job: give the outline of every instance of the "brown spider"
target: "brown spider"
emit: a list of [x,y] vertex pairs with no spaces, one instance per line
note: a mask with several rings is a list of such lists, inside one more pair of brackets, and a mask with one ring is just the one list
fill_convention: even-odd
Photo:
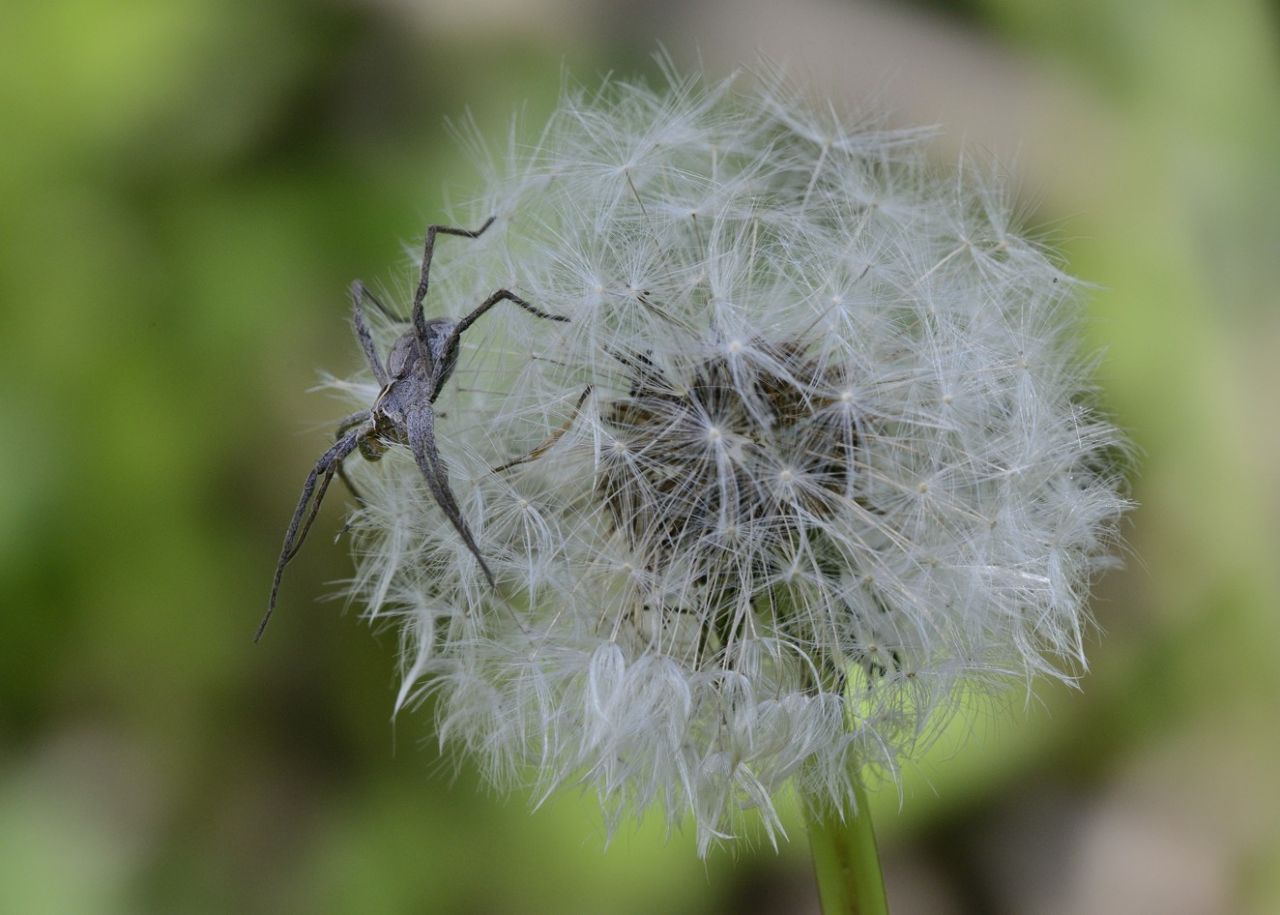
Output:
[[367,460],[378,460],[391,444],[409,446],[434,498],[476,560],[491,587],[495,581],[461,513],[449,485],[447,470],[436,446],[434,402],[455,367],[461,334],[496,304],[507,300],[539,318],[566,322],[569,318],[542,311],[507,289],[499,289],[461,320],[444,317],[425,319],[423,305],[429,283],[429,273],[436,237],[440,234],[477,238],[495,222],[492,216],[476,231],[432,224],[427,230],[419,282],[414,296],[411,317],[412,329],[400,336],[391,347],[384,365],[375,347],[362,309],[365,296],[386,316],[397,323],[407,323],[393,314],[357,280],[351,285],[354,330],[381,390],[370,408],[347,417],[339,426],[337,442],[320,457],[308,476],[286,533],[275,571],[267,609],[255,634],[255,642],[260,639],[275,609],[284,569],[301,548],[335,473],[345,477],[343,462],[357,447]]

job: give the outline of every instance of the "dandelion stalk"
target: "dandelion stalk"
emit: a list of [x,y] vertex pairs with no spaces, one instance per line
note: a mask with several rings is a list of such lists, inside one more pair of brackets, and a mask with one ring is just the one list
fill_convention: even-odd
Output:
[[851,806],[835,807],[827,797],[802,797],[822,912],[826,915],[887,915],[888,910],[878,849],[866,793],[859,778],[854,777]]

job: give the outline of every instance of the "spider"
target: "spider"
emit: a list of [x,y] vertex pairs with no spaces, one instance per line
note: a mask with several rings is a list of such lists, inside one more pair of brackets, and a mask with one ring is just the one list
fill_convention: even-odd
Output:
[[[286,533],[274,574],[268,606],[255,635],[255,642],[261,639],[275,609],[284,569],[302,546],[335,473],[350,485],[342,464],[357,448],[367,460],[379,460],[391,444],[408,445],[433,497],[478,563],[491,588],[495,580],[479,549],[450,488],[446,468],[436,445],[434,404],[456,365],[460,338],[465,331],[494,306],[507,300],[540,319],[564,322],[569,318],[540,310],[507,289],[499,289],[466,316],[457,320],[446,317],[425,319],[423,304],[429,285],[429,272],[437,235],[478,238],[496,221],[493,215],[475,231],[433,224],[426,232],[420,277],[408,322],[391,312],[357,280],[351,286],[354,331],[381,390],[370,408],[345,418],[337,430],[337,441],[322,455],[309,473]],[[363,311],[365,297],[392,322],[413,325],[394,342],[384,362],[377,352]]]

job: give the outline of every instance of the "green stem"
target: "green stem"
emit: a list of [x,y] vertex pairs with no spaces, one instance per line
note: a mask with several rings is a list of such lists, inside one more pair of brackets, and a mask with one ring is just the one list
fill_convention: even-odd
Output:
[[823,915],[887,915],[888,910],[877,846],[869,807],[863,787],[859,782],[853,791],[857,810],[837,808],[824,799],[804,798],[804,805]]

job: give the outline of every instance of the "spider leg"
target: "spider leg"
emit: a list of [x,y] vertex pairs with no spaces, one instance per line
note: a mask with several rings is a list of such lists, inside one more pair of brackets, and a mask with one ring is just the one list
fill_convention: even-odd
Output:
[[353,320],[354,330],[376,379],[381,387],[385,388],[389,382],[389,376],[373,343],[372,336],[364,315],[363,300],[367,293],[362,282],[357,280],[352,283],[350,290],[353,307]]
[[348,415],[338,422],[335,433],[336,438],[339,439],[349,430],[367,421],[370,417],[370,410],[361,410]]
[[[366,421],[370,418],[370,412],[366,410],[356,412],[346,417],[338,424],[335,434],[339,440],[349,430]],[[366,501],[345,470],[345,461],[339,461],[336,468],[336,473],[359,504],[364,505]],[[345,525],[339,536],[347,531],[351,525]]]
[[542,311],[514,293],[506,289],[499,289],[491,295],[479,306],[469,314],[457,322],[451,334],[451,338],[456,346],[456,339],[491,308],[503,301],[509,301],[539,318],[561,322],[569,322],[569,317]]
[[475,239],[485,232],[495,221],[496,216],[490,216],[478,229],[470,230],[439,225],[430,225],[426,232],[419,283],[414,296],[412,311],[412,320],[421,342],[427,346],[428,335],[423,307],[423,302],[428,291],[430,267],[437,235],[443,234]]
[[574,406],[571,416],[556,430],[541,443],[525,455],[501,465],[492,469],[492,473],[500,473],[513,467],[535,460],[557,443],[572,426],[583,404],[591,393],[592,388],[589,384],[579,396]]
[[286,563],[292,560],[297,554],[306,538],[317,515],[325,494],[332,480],[334,470],[341,467],[340,460],[334,467],[320,476],[314,496],[310,501],[310,509],[295,540],[293,547],[285,558]]
[[364,295],[387,320],[394,324],[404,324],[409,323],[409,319],[396,314],[377,297],[367,286],[364,290]]
[[[344,465],[340,462],[336,469],[336,473],[358,504],[362,506],[366,505],[366,500],[346,471]],[[344,533],[350,529],[350,524],[346,524],[340,533]]]
[[319,509],[320,504],[337,467],[356,447],[360,438],[372,431],[372,422],[367,422],[347,432],[323,454],[309,473],[285,535],[284,541],[274,574],[268,606],[255,635],[255,642],[260,640],[275,609],[284,569],[297,553],[303,542]]
[[[673,394],[674,389],[662,370],[645,354],[634,352],[627,354],[605,346],[605,351],[633,373],[634,379],[631,390],[631,396],[636,397],[643,393],[648,396]],[[644,389],[647,384],[648,390]]]
[[478,563],[491,587],[496,587],[494,577],[482,556],[464,519],[449,486],[447,469],[437,450],[434,431],[434,411],[429,403],[416,404],[406,414],[406,426],[408,439],[416,461],[436,501]]
[[539,318],[561,322],[569,322],[569,317],[542,311],[514,293],[506,289],[498,289],[469,314],[458,321],[445,341],[441,349],[441,356],[433,365],[432,393],[431,400],[433,404],[457,359],[457,350],[462,333],[493,307],[503,301],[509,301]]

